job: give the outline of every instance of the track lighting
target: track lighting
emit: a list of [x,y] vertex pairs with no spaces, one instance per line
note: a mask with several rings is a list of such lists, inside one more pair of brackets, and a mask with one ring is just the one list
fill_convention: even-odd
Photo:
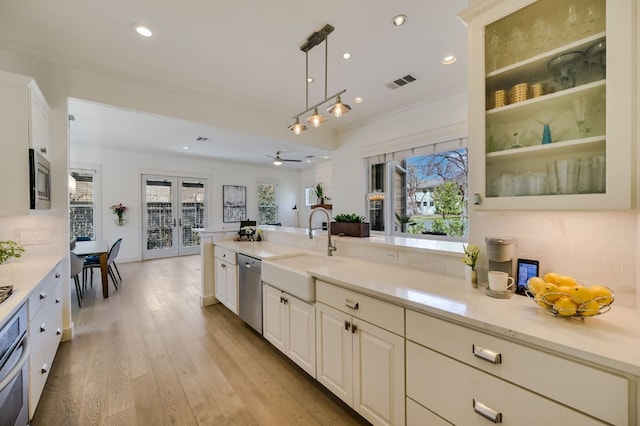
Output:
[[[299,117],[313,110],[313,115],[306,118],[307,122],[314,127],[318,127],[323,123],[327,121],[327,118],[318,113],[318,107],[334,99],[337,101],[326,110],[337,118],[350,111],[351,107],[342,103],[340,96],[347,90],[345,89],[329,97],[327,95],[327,68],[328,46],[328,36],[335,28],[328,24],[320,30],[310,35],[305,43],[299,49],[305,52],[306,66],[306,109],[294,116],[295,122],[287,127],[297,135],[308,128],[304,124],[300,123]],[[308,53],[311,49],[323,42],[325,43],[325,84],[324,91],[325,99],[310,107],[308,99],[309,86]]]

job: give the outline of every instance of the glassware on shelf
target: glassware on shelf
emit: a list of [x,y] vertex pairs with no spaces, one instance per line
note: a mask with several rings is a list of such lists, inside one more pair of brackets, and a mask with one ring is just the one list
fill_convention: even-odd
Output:
[[590,65],[600,66],[603,74],[601,78],[606,78],[606,39],[602,39],[587,49],[586,53],[585,51],[586,62]]
[[548,64],[548,69],[553,75],[555,81],[560,84],[563,90],[575,87],[576,81],[576,69],[578,68],[579,60],[584,54],[580,51],[572,51],[560,55],[550,60]]
[[588,105],[586,97],[581,97],[573,100],[573,108],[574,116],[575,120],[578,125],[579,132],[580,138],[585,138],[590,130],[585,124],[587,113]]
[[591,164],[590,159],[579,159],[578,167],[577,190],[578,193],[587,193],[591,192],[592,188],[591,181]]
[[546,163],[546,168],[547,172],[546,179],[547,184],[546,189],[546,193],[549,194],[554,195],[558,193],[558,180],[554,162]]
[[567,11],[567,15],[565,23],[566,25],[566,34],[572,39],[576,38],[577,31],[578,17],[577,8],[575,4],[570,4]]
[[591,188],[592,192],[597,193],[606,193],[606,157],[603,155],[598,155],[590,158],[591,168],[590,172]]
[[558,184],[558,193],[563,194],[571,194],[576,192],[577,179],[578,175],[577,170],[577,159],[564,159],[554,161]]
[[600,21],[602,17],[602,12],[599,7],[595,6],[596,5],[591,5],[586,8],[585,15],[585,36],[591,35],[596,33],[600,24]]

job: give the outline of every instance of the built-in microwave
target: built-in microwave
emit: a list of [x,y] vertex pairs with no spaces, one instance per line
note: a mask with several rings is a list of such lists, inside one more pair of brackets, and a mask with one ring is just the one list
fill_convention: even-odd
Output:
[[30,209],[51,209],[51,176],[50,163],[39,153],[33,149],[29,149],[29,171],[30,175],[29,179],[30,183]]

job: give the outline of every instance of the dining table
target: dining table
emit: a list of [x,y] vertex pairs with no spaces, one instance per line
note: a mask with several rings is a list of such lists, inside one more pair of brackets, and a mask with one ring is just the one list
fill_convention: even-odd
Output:
[[93,241],[75,241],[75,247],[70,251],[73,253],[81,257],[94,256],[99,256],[100,264],[102,288],[103,298],[109,298],[108,279],[108,268],[107,261],[109,249],[109,244],[107,240],[99,240]]

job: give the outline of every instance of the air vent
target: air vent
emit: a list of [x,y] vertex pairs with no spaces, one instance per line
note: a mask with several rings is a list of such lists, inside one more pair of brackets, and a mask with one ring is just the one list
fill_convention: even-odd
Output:
[[397,79],[392,82],[388,83],[386,86],[391,89],[396,89],[405,85],[412,82],[416,81],[416,77],[413,76],[409,74],[405,76]]

